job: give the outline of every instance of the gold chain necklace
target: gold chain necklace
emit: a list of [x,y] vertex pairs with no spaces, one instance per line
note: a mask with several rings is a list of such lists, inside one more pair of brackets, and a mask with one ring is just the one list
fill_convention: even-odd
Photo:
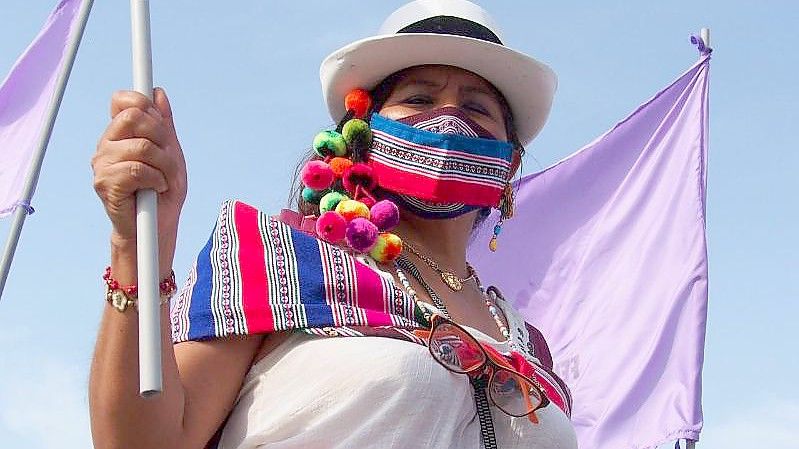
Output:
[[449,287],[453,291],[460,292],[463,288],[463,284],[476,277],[475,276],[475,271],[467,262],[467,269],[469,273],[468,277],[462,279],[452,272],[443,270],[436,261],[425,255],[420,252],[406,241],[403,241],[403,246],[425,263],[440,275],[442,282]]

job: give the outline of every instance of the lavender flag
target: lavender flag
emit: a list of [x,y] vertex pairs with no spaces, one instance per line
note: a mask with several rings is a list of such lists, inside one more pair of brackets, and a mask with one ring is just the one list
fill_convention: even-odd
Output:
[[0,87],[0,218],[9,215],[20,202],[27,172],[48,112],[48,109],[55,91],[57,79],[67,55],[67,46],[82,0],[62,0],[48,18],[41,32],[17,61]]
[[518,187],[516,216],[504,225],[497,253],[491,254],[486,248],[491,229],[484,230],[471,249],[472,260],[484,278],[501,287],[529,321],[543,331],[552,349],[556,371],[567,381],[574,397],[573,418],[581,449],[649,448],[678,439],[697,440],[702,426],[701,383],[707,300],[707,271],[705,227],[706,143],[709,54],[705,54],[695,66],[600,138],[564,160],[543,171],[523,178]]

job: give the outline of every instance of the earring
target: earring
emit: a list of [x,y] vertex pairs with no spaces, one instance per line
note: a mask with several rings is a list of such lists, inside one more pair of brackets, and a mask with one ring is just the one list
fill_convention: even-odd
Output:
[[504,221],[513,217],[514,209],[514,193],[510,182],[508,182],[505,187],[499,205],[500,217],[493,230],[493,235],[489,243],[489,249],[494,253],[497,249],[498,235],[500,235]]

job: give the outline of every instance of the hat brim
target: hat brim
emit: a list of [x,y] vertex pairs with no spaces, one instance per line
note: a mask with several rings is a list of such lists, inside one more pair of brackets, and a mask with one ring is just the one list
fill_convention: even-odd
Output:
[[338,121],[345,115],[344,98],[354,88],[371,89],[388,76],[398,71],[414,66],[431,64],[455,66],[475,73],[494,85],[505,97],[513,115],[518,137],[522,144],[527,145],[540,132],[549,114],[557,84],[556,75],[548,66],[524,54],[501,45],[469,37],[429,33],[407,33],[375,36],[354,42],[333,52],[321,63],[320,76],[324,97],[333,120]]

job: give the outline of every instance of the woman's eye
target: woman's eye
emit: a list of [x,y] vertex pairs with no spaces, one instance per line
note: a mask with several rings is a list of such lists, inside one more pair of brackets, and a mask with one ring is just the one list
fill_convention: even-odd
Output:
[[465,108],[483,115],[489,116],[491,114],[490,113],[487,108],[477,103],[469,103],[463,106],[465,107]]
[[420,95],[415,95],[410,97],[409,97],[404,100],[404,103],[408,104],[417,105],[429,104],[433,101],[428,97]]

